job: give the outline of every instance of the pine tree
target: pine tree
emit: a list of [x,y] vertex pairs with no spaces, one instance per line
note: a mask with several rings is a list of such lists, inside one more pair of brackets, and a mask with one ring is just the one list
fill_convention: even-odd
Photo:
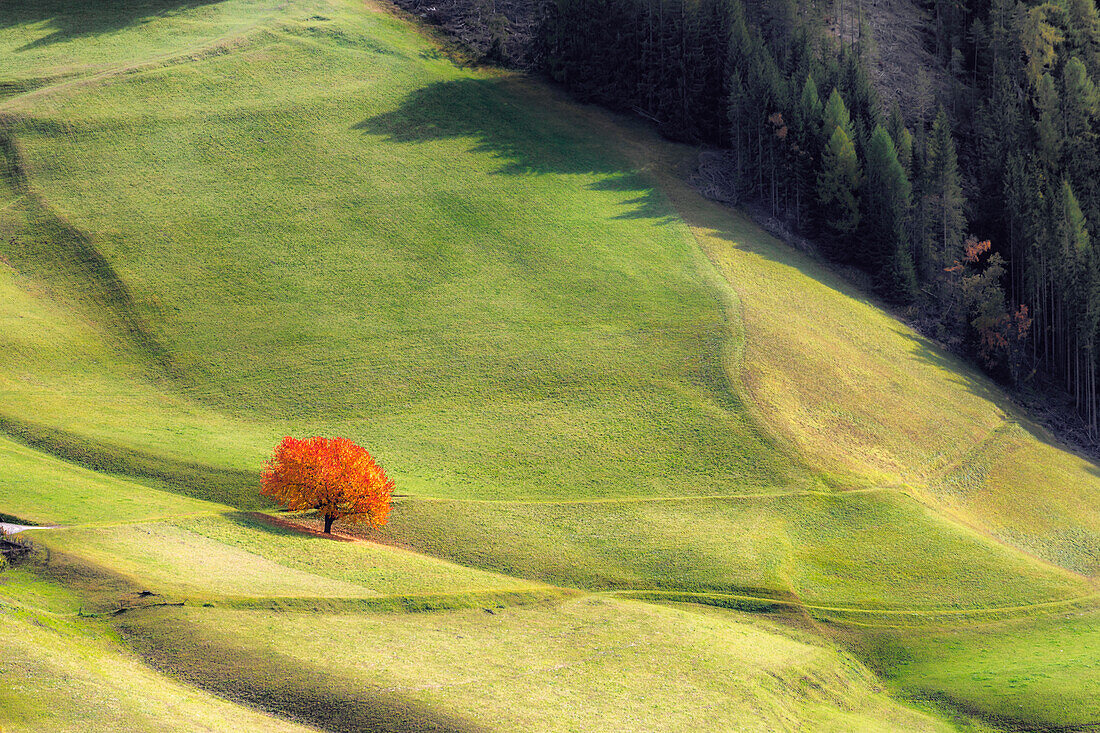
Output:
[[1087,223],[1069,182],[1063,180],[1060,192],[1058,209],[1059,219],[1056,229],[1059,251],[1053,253],[1058,259],[1059,287],[1055,293],[1056,312],[1055,329],[1055,358],[1067,389],[1074,394],[1079,408],[1083,406],[1083,375],[1080,354],[1091,346],[1095,331],[1095,323],[1088,323],[1095,307],[1093,292],[1095,285],[1091,271],[1093,260]]
[[1093,0],[1063,0],[1067,15],[1066,22],[1067,27],[1066,40],[1070,47],[1084,63],[1090,76],[1100,75],[1100,18]]
[[816,176],[821,156],[821,126],[823,107],[812,75],[807,74],[800,97],[795,119],[796,141],[798,149],[794,174],[796,190],[796,222],[800,229],[810,220],[816,217],[817,210],[814,204]]
[[[980,103],[974,120],[977,161],[979,193],[975,208],[977,224],[976,228],[990,233],[994,240],[1007,246],[1010,282],[1015,283],[1013,295],[1017,296],[1022,275],[1022,242],[1012,230],[1012,218],[1016,211],[1010,206],[1006,206],[1008,179],[1008,160],[1028,147],[1023,138],[1028,134],[1019,92],[1021,84],[1019,70],[1014,70],[1008,62],[1010,31],[997,23],[993,23],[991,14],[990,50],[993,55],[991,75],[983,79],[986,85],[985,97]],[[994,11],[999,7],[995,1]]]
[[845,48],[841,56],[842,74],[841,83],[851,116],[852,129],[846,131],[853,141],[861,145],[868,139],[870,131],[880,120],[880,106],[877,94],[866,70],[866,64],[862,62],[857,53],[850,48]]
[[898,159],[907,177],[912,177],[913,149],[913,137],[906,125],[898,103],[894,102],[888,122],[888,130],[895,147]]
[[1060,163],[1063,131],[1058,93],[1050,73],[1045,73],[1040,77],[1036,90],[1036,106],[1039,113],[1039,118],[1036,124],[1039,157],[1049,176],[1053,177],[1059,168]]
[[1053,67],[1057,57],[1057,48],[1064,40],[1062,33],[1055,26],[1048,22],[1051,14],[1058,10],[1052,3],[1046,3],[1027,9],[1021,8],[1016,14],[1015,31],[1026,59],[1024,71],[1028,83],[1033,87],[1037,86],[1043,74]]
[[816,136],[819,122],[822,118],[823,108],[813,76],[808,74],[803,85],[800,97],[799,112],[799,121],[804,128]]
[[1062,84],[1063,159],[1062,168],[1079,194],[1088,218],[1092,221],[1100,221],[1100,206],[1097,179],[1100,174],[1100,153],[1097,149],[1097,136],[1094,130],[1094,124],[1098,111],[1097,89],[1089,77],[1084,63],[1074,56],[1068,60],[1063,69]]

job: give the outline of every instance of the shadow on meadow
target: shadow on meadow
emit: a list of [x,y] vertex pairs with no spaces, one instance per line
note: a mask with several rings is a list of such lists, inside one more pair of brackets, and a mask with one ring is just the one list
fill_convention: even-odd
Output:
[[531,107],[517,102],[509,79],[460,79],[430,84],[409,94],[396,109],[363,120],[352,127],[367,134],[382,136],[389,142],[412,144],[458,138],[469,138],[474,141],[471,152],[488,154],[501,163],[494,174],[515,176],[548,174],[602,176],[601,180],[587,186],[591,190],[638,194],[622,202],[629,210],[612,218],[619,219],[653,219],[663,224],[677,220],[674,209],[664,196],[617,155],[610,154],[607,143],[596,136],[583,133],[568,119],[554,119],[538,112],[547,112],[547,107]]
[[248,644],[207,635],[201,626],[175,614],[154,612],[120,615],[115,625],[147,663],[165,673],[232,700],[327,731],[371,731],[377,733],[479,733],[485,729],[472,722],[420,702],[398,691],[352,682],[327,660],[320,658],[313,664]]
[[74,2],[63,0],[11,0],[3,4],[3,13],[0,17],[0,29],[24,25],[45,24],[46,34],[16,49],[17,52],[35,49],[81,37],[112,33],[152,19],[203,6],[215,4],[223,0],[86,0]]

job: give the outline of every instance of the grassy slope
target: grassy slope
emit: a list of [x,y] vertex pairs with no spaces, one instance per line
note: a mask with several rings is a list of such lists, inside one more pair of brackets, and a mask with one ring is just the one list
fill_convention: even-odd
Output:
[[[946,359],[807,261],[776,244],[734,214],[698,201],[665,173],[681,152],[564,103],[556,95],[491,74],[456,69],[400,21],[341,3],[295,3],[267,24],[258,4],[229,0],[144,25],[124,19],[110,33],[68,34],[23,50],[10,81],[120,65],[133,72],[12,97],[2,104],[16,142],[0,194],[0,249],[13,268],[0,267],[0,418],[20,438],[102,469],[135,474],[174,491],[244,506],[257,462],[282,432],[342,432],[374,446],[405,489],[420,496],[493,498],[735,494],[856,485],[902,485],[973,523],[1068,567],[1088,572],[1096,541],[1095,482],[1083,461],[1038,441],[1018,424],[987,382]],[[800,495],[739,503],[567,506],[409,503],[397,535],[448,556],[533,578],[584,585],[794,592],[821,603],[939,608],[1073,597],[1090,591],[1085,582],[988,542],[898,497]],[[217,518],[60,535],[54,541],[111,572],[177,592],[193,592],[203,569],[187,557],[199,551],[217,567],[242,559],[283,579],[277,588],[260,572],[217,580],[219,594],[372,593],[353,550],[331,550],[324,564],[301,561],[289,539]],[[95,474],[4,444],[3,511],[39,521],[135,520],[207,511],[209,504]],[[413,588],[471,587],[465,570],[389,554],[390,572],[408,569]],[[72,20],[45,12],[38,27],[21,20],[0,26],[0,45],[16,49]],[[784,708],[779,719],[746,702],[761,719],[825,723],[840,707],[832,682],[823,708]],[[218,646],[234,648],[227,615],[191,617]],[[1097,677],[1085,658],[1064,699],[1087,699]],[[152,624],[140,635],[148,645],[179,643],[171,624]],[[737,289],[730,292],[696,250],[696,239]],[[483,663],[514,665],[515,654],[500,646]],[[431,637],[430,617],[416,617],[410,639]],[[286,710],[311,699],[299,688],[280,697]],[[316,616],[319,629],[342,629],[340,617]],[[595,680],[577,677],[572,695],[588,695]],[[912,656],[933,665],[937,652],[928,644]],[[530,687],[509,692],[536,710]],[[181,553],[149,553],[170,537]],[[985,713],[1005,706],[996,684]],[[358,671],[330,682],[346,693]],[[185,64],[157,61],[186,47]],[[627,633],[643,635],[648,622],[634,617]],[[424,543],[430,527],[447,548]],[[913,690],[921,673],[898,678]]]
[[37,538],[48,547],[104,567],[143,587],[196,599],[236,596],[327,598],[538,589],[545,586],[462,567],[407,551],[364,543],[340,543],[267,525],[244,516],[233,514],[148,524],[133,524],[103,528],[60,530]]
[[5,513],[24,521],[40,524],[64,523],[62,524],[135,521],[162,517],[226,511],[225,506],[155,489],[129,480],[107,476],[51,457],[4,438],[0,439],[0,503]]
[[388,527],[367,535],[517,576],[589,588],[645,588],[794,597],[815,605],[903,609],[989,608],[1046,602],[1092,593],[1088,585],[1067,572],[1056,572],[1009,548],[993,545],[979,535],[951,524],[904,496],[885,492],[864,494],[771,496],[684,502],[588,503],[472,503],[413,501],[402,504]]
[[954,516],[1053,562],[1083,573],[1096,575],[1100,530],[1100,488],[1095,465],[1065,449],[1012,408],[991,382],[882,312],[840,280],[746,222],[744,218],[702,201],[682,189],[672,194],[699,241],[741,296],[748,348],[743,379],[765,423],[787,437],[814,464],[827,471],[860,475],[881,485],[905,485]]
[[995,719],[1061,729],[1092,725],[1100,718],[1100,662],[1096,651],[1100,646],[1100,615],[1093,611],[1066,618],[1019,622],[1006,622],[976,630],[970,629],[946,630],[935,633],[882,632],[862,641],[865,656],[899,688],[905,688],[917,696],[948,701],[964,709]]
[[61,0],[17,1],[6,4],[0,22],[0,53],[5,59],[4,77],[0,82],[0,96],[23,92],[70,77],[86,76],[114,68],[168,58],[182,51],[205,46],[236,37],[246,30],[274,17],[278,11],[278,3],[270,0],[243,0],[227,3],[186,0],[155,0],[139,3],[116,0],[83,3]]

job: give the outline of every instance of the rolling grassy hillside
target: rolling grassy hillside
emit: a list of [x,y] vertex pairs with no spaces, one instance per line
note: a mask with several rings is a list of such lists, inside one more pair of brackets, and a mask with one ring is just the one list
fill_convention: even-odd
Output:
[[[152,613],[123,621],[122,629],[144,653],[175,674],[221,688],[236,684],[230,693],[264,707],[286,708],[288,703],[272,700],[272,676],[294,669],[277,691],[297,701],[302,688],[315,687],[320,709],[308,711],[309,720],[361,721],[364,730],[376,730],[374,715],[382,705],[405,706],[430,719],[445,710],[447,730],[565,730],[586,731],[736,729],[767,731],[802,725],[815,730],[945,730],[934,718],[905,708],[886,698],[861,664],[806,637],[771,629],[733,613],[719,616],[626,601],[586,598],[549,608],[506,608],[489,615],[479,608],[424,615],[330,617],[325,620],[327,636],[318,639],[316,615],[232,611]],[[196,640],[219,655],[214,669],[197,655]],[[342,701],[342,709],[324,710],[323,697]]]
[[[1096,575],[1100,570],[1100,485],[1094,465],[1068,452],[1018,414],[990,383],[892,319],[850,286],[681,183],[690,152],[524,78],[458,66],[425,34],[380,6],[349,0],[68,5],[22,0],[0,11],[0,46],[14,61],[0,73],[0,430],[0,513],[64,528],[30,533],[51,555],[5,575],[0,646],[23,685],[0,700],[0,726],[24,730],[71,723],[74,700],[91,693],[112,700],[111,669],[149,700],[142,717],[106,704],[93,712],[100,729],[268,728],[269,714],[327,729],[572,730],[730,729],[909,730],[996,725],[1079,726],[1097,723]],[[328,541],[289,530],[242,510],[267,508],[255,491],[259,462],[286,433],[345,434],[373,450],[404,493],[378,543]],[[83,657],[101,665],[78,675],[65,672]],[[721,605],[770,613],[751,615],[697,605]]]
[[27,179],[14,190],[5,254],[18,270],[50,279],[76,248],[88,251],[70,289],[88,297],[107,290],[113,316],[162,390],[219,415],[262,426],[234,458],[221,453],[205,419],[180,405],[172,426],[159,399],[142,420],[133,408],[110,415],[99,404],[116,402],[115,372],[105,358],[105,376],[74,368],[87,382],[70,386],[60,374],[47,390],[9,382],[9,411],[36,424],[125,447],[232,468],[255,467],[278,430],[339,431],[373,446],[409,492],[486,497],[723,493],[743,485],[782,486],[811,482],[747,416],[722,372],[730,338],[723,290],[672,209],[599,136],[510,102],[500,82],[424,54],[423,40],[391,17],[371,12],[329,21],[298,7],[277,23],[245,37],[236,51],[125,76],[86,95],[81,85],[13,98],[0,109],[12,116],[13,162]]

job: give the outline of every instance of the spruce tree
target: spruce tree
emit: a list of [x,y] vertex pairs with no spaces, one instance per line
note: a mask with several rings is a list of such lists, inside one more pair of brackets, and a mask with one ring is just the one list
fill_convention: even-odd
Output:
[[1039,80],[1036,91],[1036,106],[1039,113],[1039,118],[1036,124],[1036,131],[1040,160],[1051,177],[1058,171],[1060,163],[1063,131],[1058,91],[1050,74],[1044,73]]
[[1073,357],[1092,343],[1096,325],[1087,323],[1094,314],[1094,282],[1090,272],[1093,259],[1086,219],[1069,182],[1064,179],[1060,190],[1056,236],[1060,251],[1055,252],[1059,277],[1058,286],[1055,291],[1058,311],[1055,326],[1056,357],[1061,364],[1066,388],[1077,397],[1080,405],[1082,378],[1079,361]]
[[1084,62],[1090,75],[1095,77],[1100,74],[1100,18],[1093,0],[1063,0],[1067,15],[1066,21],[1067,27],[1066,39],[1069,45]]
[[888,122],[888,130],[895,147],[898,160],[908,177],[912,177],[913,149],[913,136],[905,125],[904,119],[899,106],[895,100]]
[[831,140],[834,130],[840,127],[849,141],[854,140],[854,132],[849,111],[839,91],[834,87],[831,92],[823,112],[822,123],[821,127],[823,139],[827,143]]
[[956,149],[949,122],[944,110],[941,106],[932,127],[928,142],[922,185],[922,195],[926,197],[930,210],[930,225],[926,235],[932,236],[921,243],[925,250],[924,255],[935,265],[946,265],[952,261],[961,244],[965,228],[964,201],[960,180]]
[[1097,89],[1090,78],[1083,62],[1075,57],[1069,59],[1063,69],[1062,84],[1062,118],[1064,135],[1063,154],[1063,170],[1068,176],[1080,197],[1088,218],[1093,221],[1100,220],[1100,206],[1097,179],[1100,174],[1100,153],[1097,149],[1097,136],[1093,128],[1098,110]]
[[1059,211],[1060,215],[1059,239],[1061,240],[1063,257],[1085,249],[1089,246],[1089,236],[1085,217],[1069,182],[1063,179],[1060,191]]
[[823,108],[813,77],[808,74],[803,85],[799,101],[795,123],[797,151],[795,160],[796,224],[801,228],[816,217],[815,194],[816,175],[821,157],[821,124]]
[[862,223],[859,249],[868,269],[878,274],[882,292],[888,298],[903,302],[911,301],[916,291],[916,277],[907,244],[906,227],[911,201],[911,185],[898,158],[894,144],[883,125],[876,125],[868,142],[865,166],[865,177],[861,187]]
[[866,70],[866,65],[855,51],[848,47],[842,53],[842,74],[841,83],[851,116],[852,129],[846,130],[853,141],[861,145],[868,139],[870,131],[880,120],[880,106],[877,94]]
[[832,134],[823,153],[817,184],[817,195],[819,210],[823,212],[823,218],[839,244],[837,254],[846,259],[848,239],[854,234],[858,226],[860,216],[857,195],[861,174],[855,149],[843,126],[838,124],[834,126]]
[[822,118],[823,107],[819,96],[817,87],[812,75],[807,74],[800,96],[799,113],[799,122],[804,126],[806,130],[816,132]]

